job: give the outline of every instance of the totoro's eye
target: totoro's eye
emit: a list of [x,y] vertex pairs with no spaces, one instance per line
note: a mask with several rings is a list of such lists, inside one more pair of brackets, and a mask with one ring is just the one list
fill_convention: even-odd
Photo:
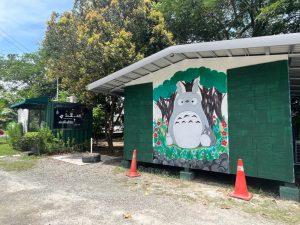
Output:
[[197,103],[197,99],[195,98],[194,97],[191,101],[192,105],[196,105]]
[[179,106],[183,105],[184,101],[181,99],[178,100],[178,105],[181,105]]

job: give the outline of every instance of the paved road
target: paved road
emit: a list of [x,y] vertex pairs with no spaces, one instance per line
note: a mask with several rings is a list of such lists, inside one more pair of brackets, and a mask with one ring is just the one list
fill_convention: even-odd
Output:
[[[277,221],[273,223],[263,218],[232,209],[223,209],[201,201],[196,201],[183,194],[179,194],[173,191],[189,185],[177,180],[173,183],[165,180],[171,180],[156,175],[146,174],[135,180],[130,180],[124,176],[122,171],[113,165],[103,165],[99,164],[79,166],[48,158],[40,160],[33,169],[20,172],[6,172],[0,169],[0,224],[6,225],[15,224],[31,224],[35,225],[46,224],[62,224],[66,225],[79,224],[111,224],[115,225],[122,224],[146,224],[156,225],[203,224],[207,225],[214,224],[242,224],[246,225],[259,224],[278,224]],[[132,218],[124,218],[124,213],[129,213]],[[176,185],[173,190],[172,185]]]

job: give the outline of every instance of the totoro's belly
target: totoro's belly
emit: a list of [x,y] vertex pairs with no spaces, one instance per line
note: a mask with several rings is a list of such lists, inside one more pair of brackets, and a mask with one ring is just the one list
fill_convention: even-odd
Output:
[[203,124],[198,115],[194,112],[188,111],[186,111],[181,113],[175,118],[173,126],[173,132],[175,141],[178,146],[182,148],[195,148],[199,146],[200,145],[201,137],[203,130]]

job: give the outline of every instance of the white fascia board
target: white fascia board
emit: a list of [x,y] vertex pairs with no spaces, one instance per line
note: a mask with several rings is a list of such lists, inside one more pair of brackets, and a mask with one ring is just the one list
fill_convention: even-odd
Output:
[[219,41],[200,43],[180,45],[174,47],[178,47],[174,53],[191,52],[211,51],[222,50],[228,50],[244,48],[268,47],[284,45],[289,45],[300,44],[300,33],[290,33],[292,34],[287,34],[267,36],[257,37],[238,39]]
[[161,51],[143,59],[126,67],[107,76],[88,85],[87,86],[87,90],[91,90],[101,85],[124,75],[142,67],[155,61],[162,58],[167,56],[172,53],[173,53],[174,50],[172,50],[178,46],[171,46]]

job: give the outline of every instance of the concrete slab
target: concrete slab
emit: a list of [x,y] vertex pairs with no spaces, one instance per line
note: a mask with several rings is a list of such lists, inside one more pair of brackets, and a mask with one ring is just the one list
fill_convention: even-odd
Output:
[[58,160],[69,163],[82,166],[83,165],[88,164],[90,163],[84,163],[83,164],[81,155],[78,155],[69,154],[65,155],[57,155],[50,157],[56,160]]
[[[89,165],[91,163],[83,163],[82,160],[82,155],[80,154],[66,154],[64,155],[55,155],[50,158],[52,158],[56,160],[58,160],[69,163],[81,166],[85,165]],[[99,163],[106,164],[111,163],[119,161],[121,161],[121,157],[114,157],[105,155],[101,155],[101,162]]]
[[106,164],[118,162],[121,162],[122,158],[123,157],[116,157],[105,155],[101,155],[101,159],[102,163]]

